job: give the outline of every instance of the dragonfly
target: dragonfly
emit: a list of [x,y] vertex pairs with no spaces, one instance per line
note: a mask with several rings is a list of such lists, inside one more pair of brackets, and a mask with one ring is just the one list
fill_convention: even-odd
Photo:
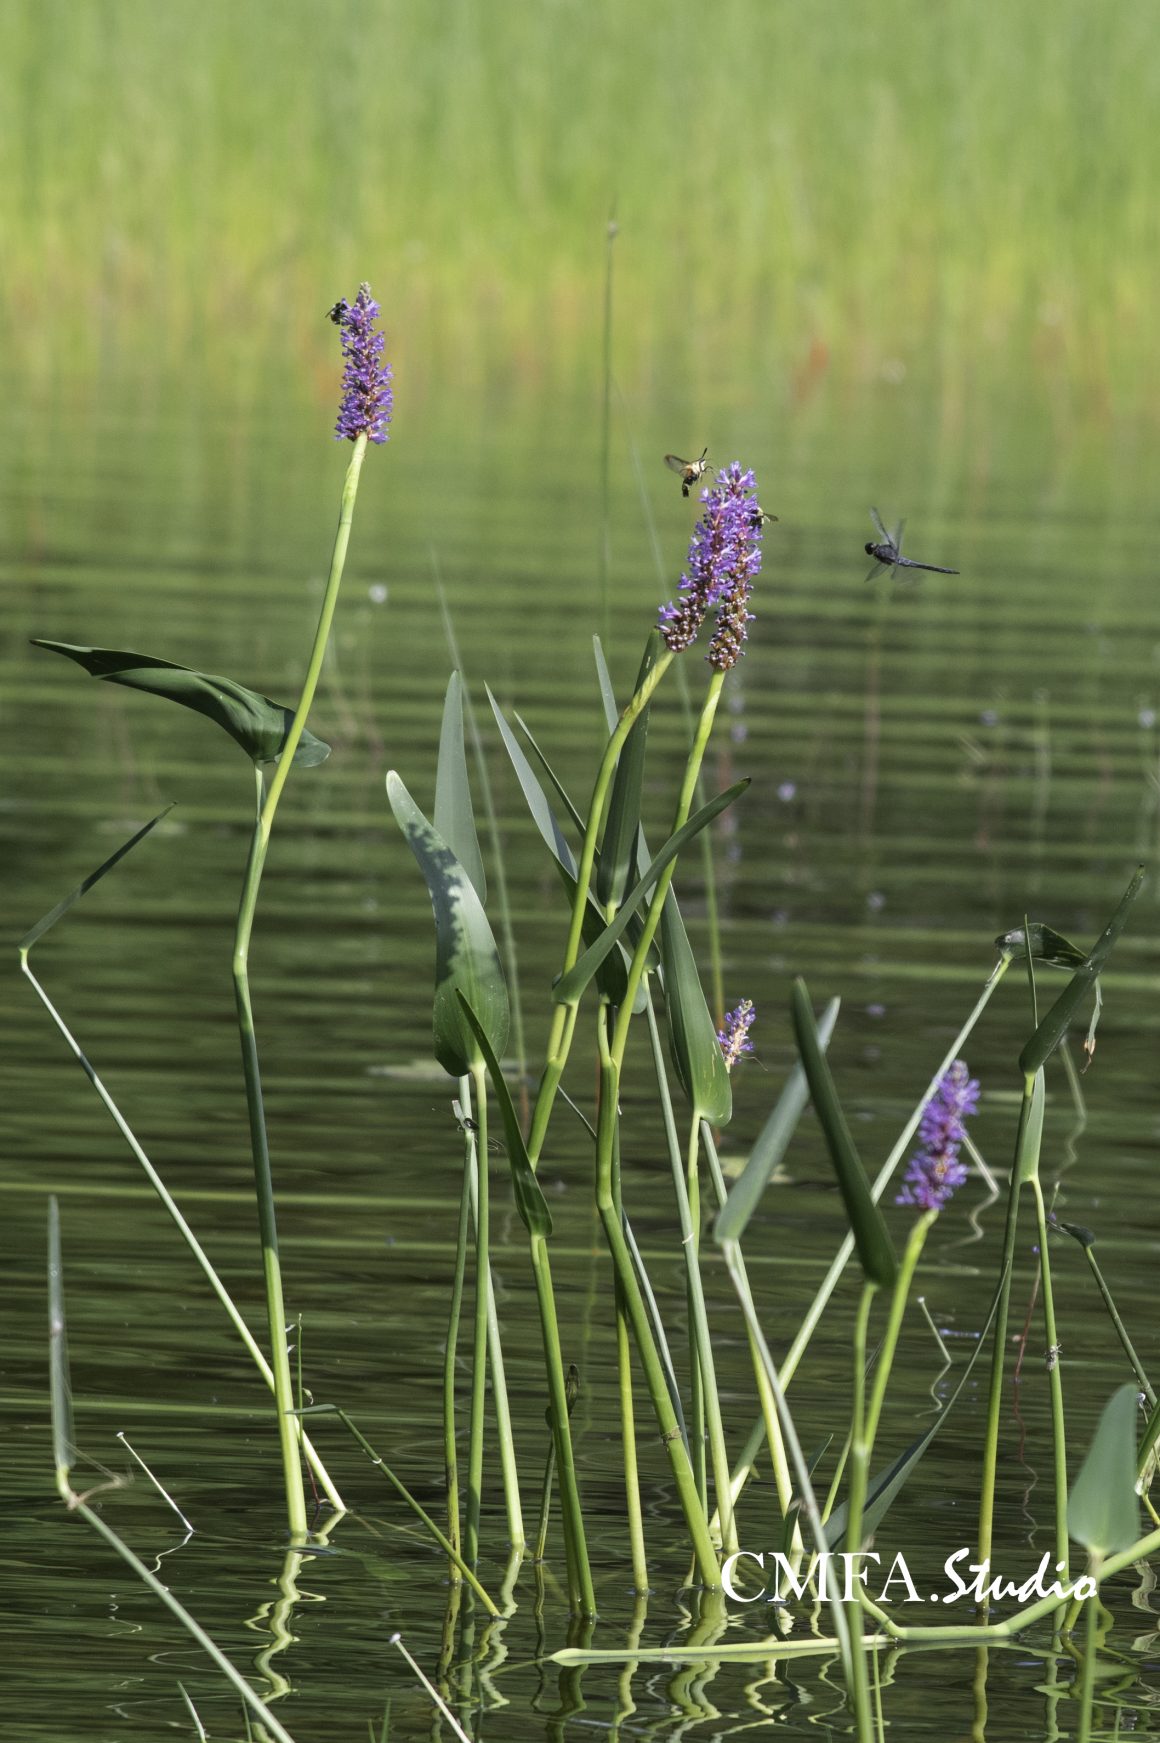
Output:
[[924,563],[902,556],[900,548],[905,521],[900,521],[892,534],[888,533],[876,508],[871,508],[870,514],[879,538],[878,542],[867,542],[864,549],[875,561],[865,579],[869,583],[879,572],[880,567],[889,568],[892,574],[899,567],[946,574],[959,574],[956,569]]

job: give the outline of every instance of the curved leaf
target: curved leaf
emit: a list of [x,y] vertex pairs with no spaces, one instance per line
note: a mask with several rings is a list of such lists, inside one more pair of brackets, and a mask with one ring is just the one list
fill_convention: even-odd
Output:
[[467,999],[459,992],[458,997],[463,1013],[477,1040],[490,1077],[501,1115],[518,1211],[529,1234],[546,1238],[552,1234],[552,1218],[528,1154],[506,1081],[486,1033]]
[[747,778],[736,783],[703,806],[679,829],[670,837],[625,899],[615,918],[604,931],[598,941],[587,950],[568,973],[560,977],[553,989],[553,996],[556,1003],[572,1004],[577,1002],[598,968],[629,925],[637,908],[666,867],[701,830],[747,789],[751,781]]
[[1042,1066],[1061,1040],[1077,1008],[1095,983],[1126,923],[1129,910],[1142,885],[1145,873],[1142,866],[1137,869],[1113,915],[1092,950],[1039,1024],[1020,1055],[1019,1066],[1024,1075],[1030,1075]]
[[1136,1444],[1137,1388],[1132,1384],[1121,1385],[1104,1407],[1091,1447],[1070,1492],[1067,1509],[1068,1534],[1098,1558],[1129,1548],[1139,1538],[1139,1506],[1136,1490]]
[[799,976],[793,983],[792,1010],[796,1038],[810,1093],[833,1162],[865,1279],[886,1289],[893,1286],[897,1270],[897,1261],[882,1213],[872,1198],[864,1168],[853,1141],[837,1095],[829,1065],[819,1041],[818,1032],[805,983]]
[[[33,638],[32,645],[65,655],[94,676],[124,687],[159,695],[191,709],[218,723],[258,764],[277,761],[295,711],[226,677],[193,670],[171,662],[131,651],[91,647]],[[330,746],[304,729],[293,759],[296,766],[311,767],[322,763],[330,754]]]
[[482,1061],[475,1033],[463,1014],[457,995],[462,993],[477,1017],[496,1056],[501,1055],[508,1037],[509,1007],[506,985],[492,931],[470,877],[441,836],[418,808],[397,773],[390,770],[385,781],[390,805],[426,880],[435,917],[436,961],[433,1025],[435,1057],[449,1074],[460,1077]]
[[691,1104],[695,1116],[723,1128],[732,1117],[731,1082],[715,1026],[705,998],[692,948],[672,890],[670,890],[661,916],[661,945],[665,1006],[671,1053],[679,1080]]
[[446,692],[437,765],[434,813],[434,825],[467,873],[482,903],[486,904],[486,880],[476,827],[465,753],[461,681],[458,671],[452,673]]

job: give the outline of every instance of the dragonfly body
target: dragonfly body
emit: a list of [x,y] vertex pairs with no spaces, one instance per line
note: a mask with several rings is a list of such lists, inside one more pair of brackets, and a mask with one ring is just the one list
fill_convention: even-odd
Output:
[[900,522],[893,533],[888,533],[876,508],[870,510],[875,528],[879,535],[879,540],[867,542],[864,548],[866,553],[875,559],[875,564],[865,578],[868,583],[879,573],[879,565],[893,571],[899,567],[943,574],[959,574],[957,569],[925,563],[902,556],[900,547],[905,521]]

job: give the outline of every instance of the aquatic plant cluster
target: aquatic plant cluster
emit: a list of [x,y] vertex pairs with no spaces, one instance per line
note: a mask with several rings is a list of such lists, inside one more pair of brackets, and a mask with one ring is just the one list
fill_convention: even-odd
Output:
[[[273,1396],[292,1553],[301,1558],[324,1525],[305,1506],[304,1464],[334,1517],[345,1504],[307,1432],[307,1418],[327,1409],[349,1431],[445,1560],[456,1607],[464,1591],[488,1618],[501,1613],[483,1581],[485,1484],[496,1471],[516,1563],[504,1591],[511,1603],[523,1548],[561,1564],[568,1607],[584,1632],[556,1655],[561,1663],[583,1663],[598,1610],[597,1579],[624,1572],[592,1566],[572,1417],[582,1387],[614,1386],[620,1412],[625,1523],[632,1584],[641,1594],[672,1560],[674,1531],[713,1642],[742,1549],[739,1520],[761,1442],[772,1474],[785,1566],[829,1611],[833,1631],[794,1643],[840,1660],[859,1743],[874,1743],[869,1662],[885,1643],[945,1648],[1007,1638],[1042,1621],[1065,1628],[1058,1587],[997,1622],[985,1607],[1002,1592],[979,1575],[980,1619],[934,1631],[899,1621],[859,1586],[842,1599],[817,1578],[838,1543],[857,1560],[950,1414],[990,1339],[975,1556],[990,1566],[1012,1281],[1024,1188],[1034,1202],[1051,1406],[1055,1562],[1066,1580],[1072,1541],[1088,1553],[1082,1737],[1089,1735],[1099,1581],[1160,1548],[1160,1531],[1140,1536],[1137,1499],[1160,1458],[1160,1406],[1138,1433],[1134,1379],[1111,1398],[1088,1458],[1072,1482],[1041,1161],[1048,1061],[1066,1053],[1069,1025],[1105,967],[1143,879],[1138,872],[1093,948],[1085,952],[1039,922],[1001,933],[978,998],[909,1116],[872,1188],[845,1114],[828,1051],[839,1013],[836,1000],[819,1016],[800,977],[788,991],[798,1059],[732,1187],[716,1147],[733,1114],[733,1073],[752,1050],[753,1000],[714,1013],[671,889],[681,856],[750,786],[747,778],[703,800],[698,792],[723,686],[745,649],[766,524],[753,471],[732,461],[705,491],[677,594],[647,638],[634,689],[620,708],[598,644],[607,733],[586,813],[543,783],[495,699],[494,724],[566,896],[559,972],[543,994],[548,1030],[540,1069],[511,1072],[508,1042],[523,1030],[510,953],[493,934],[467,760],[462,679],[454,672],[447,687],[431,817],[391,770],[388,804],[428,888],[435,925],[434,1057],[448,1074],[464,1161],[441,1398],[445,1522],[437,1524],[354,1423],[355,1397],[305,1408],[291,1379],[273,1181],[248,970],[251,936],[278,803],[292,768],[320,765],[329,748],[306,730],[337,602],[367,444],[385,443],[394,402],[376,303],[367,284],[332,308],[345,364],[336,435],[352,444],[329,578],[299,700],[293,711],[231,679],[116,650],[43,642],[101,679],[172,699],[221,725],[250,757],[256,806],[232,955],[266,1294],[269,1360],[125,1119],[30,969],[36,941],[155,827],[155,817],[23,938],[22,970],[154,1186]],[[1018,1061],[1023,1086],[993,1303],[978,1340],[935,1424],[903,1453],[874,1462],[898,1345],[927,1236],[969,1173],[961,1154],[981,1090],[960,1054],[1013,961],[1028,969],[1033,1019]],[[741,1249],[759,1209],[765,1216],[752,1241],[776,1253],[778,1201],[768,1188],[809,1104],[838,1184],[847,1230],[785,1353],[773,1356]],[[579,1344],[552,1286],[553,1216],[539,1180],[566,1102],[590,1135],[593,1200],[607,1249],[609,1314],[616,1319],[616,1374],[582,1373],[564,1355]],[[518,1447],[507,1395],[489,1242],[492,1151],[498,1131],[527,1245],[528,1293],[506,1282],[503,1315],[534,1312],[540,1325],[548,1442],[535,1540],[524,1526],[528,1446]],[[667,673],[715,611],[707,680],[664,842],[650,851],[643,823],[648,718]],[[51,1391],[58,1490],[193,1633],[273,1736],[289,1734],[148,1568],[71,1486],[75,1448],[64,1345],[63,1248],[55,1206],[50,1219]],[[639,1125],[621,1126],[624,1080],[655,1101],[655,1140],[669,1155],[688,1313],[665,1321],[631,1219],[651,1176],[638,1166]],[[785,1392],[809,1384],[809,1343],[850,1260],[861,1270],[848,1397],[825,1388],[837,1442],[807,1462]],[[713,1341],[745,1328],[758,1424],[740,1463],[722,1412]],[[705,1291],[703,1248],[712,1237],[737,1298],[729,1316]],[[896,1204],[913,1208],[901,1254],[881,1203],[891,1173],[910,1155]],[[1046,969],[1069,977],[1041,1016],[1035,981]],[[580,1033],[589,1034],[593,1051],[563,1086]],[[873,1364],[868,1340],[881,1297],[886,1306]],[[471,1276],[471,1351],[459,1334]],[[1129,1373],[1140,1364],[1112,1308]],[[638,1424],[636,1394],[642,1382],[653,1424]],[[662,1480],[640,1452],[649,1445],[666,1464]],[[754,1648],[766,1660],[780,1655],[777,1641]],[[754,1506],[767,1530],[768,1491]],[[669,1508],[663,1543],[652,1522]]]

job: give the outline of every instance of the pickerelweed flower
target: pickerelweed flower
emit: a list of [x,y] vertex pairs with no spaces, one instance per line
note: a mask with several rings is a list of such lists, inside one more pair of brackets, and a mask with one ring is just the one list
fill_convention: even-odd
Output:
[[687,571],[681,577],[677,600],[663,606],[660,615],[660,631],[669,650],[676,653],[692,645],[709,610],[716,609],[717,621],[706,659],[719,671],[728,671],[741,655],[752,615],[747,609],[753,582],[760,570],[762,532],[766,517],[756,499],[755,475],[735,461],[718,473],[714,486],[700,493],[704,510],[690,541]]
[[968,1177],[968,1168],[959,1159],[959,1150],[965,1135],[965,1119],[976,1111],[980,1090],[979,1081],[971,1078],[966,1063],[958,1059],[947,1069],[923,1114],[919,1130],[919,1148],[911,1159],[896,1203],[916,1206],[925,1211],[940,1211]]
[[718,1032],[717,1037],[723,1053],[727,1070],[731,1071],[742,1056],[753,1052],[753,1044],[749,1037],[749,1030],[755,1020],[756,1012],[751,1000],[743,1000],[734,1010],[726,1014],[723,1028]]
[[354,441],[364,434],[373,442],[381,444],[388,440],[388,427],[393,409],[392,376],[390,365],[381,361],[386,338],[373,327],[380,313],[380,305],[373,298],[368,284],[362,283],[352,304],[342,298],[330,312],[330,317],[339,328],[344,359],[343,395],[335,430],[336,439]]

